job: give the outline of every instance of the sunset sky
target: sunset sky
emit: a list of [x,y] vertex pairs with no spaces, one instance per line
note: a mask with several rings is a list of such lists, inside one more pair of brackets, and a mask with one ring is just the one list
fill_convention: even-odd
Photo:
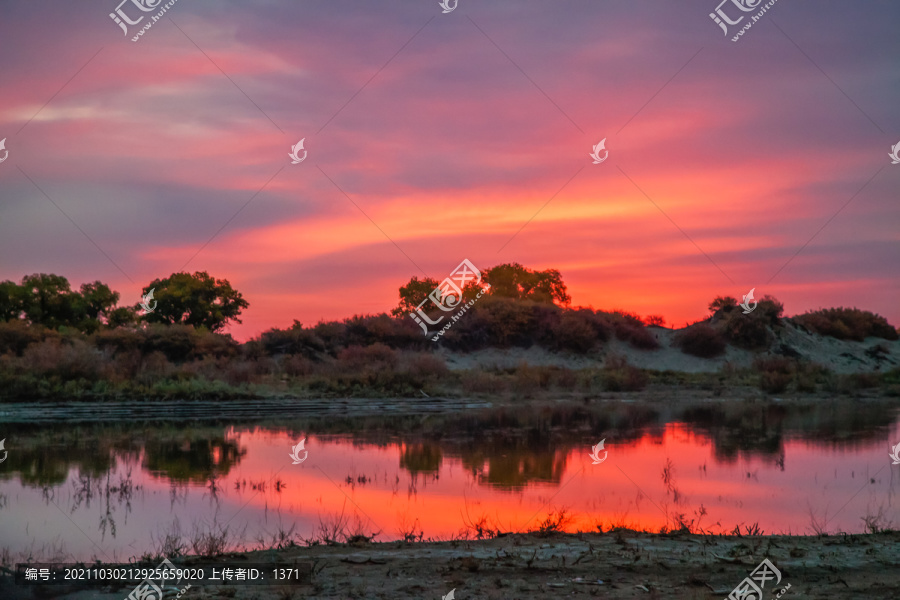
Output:
[[[109,16],[120,0],[38,3],[11,0],[0,7],[0,137],[10,155],[0,166],[0,281],[38,272],[64,274],[75,287],[98,278],[122,294],[121,304],[136,304],[144,284],[184,269],[229,279],[250,303],[241,324],[227,329],[241,340],[272,327],[386,311],[397,305],[397,288],[414,275],[442,279],[466,257],[481,269],[508,262],[561,271],[575,305],[662,315],[677,326],[704,316],[715,295],[772,294],[784,302],[787,314],[840,305],[870,309],[900,324],[900,168],[887,155],[900,138],[900,4],[871,1],[848,3],[780,0],[734,44],[709,17],[719,0],[557,2],[460,0],[455,11],[443,15],[437,1],[178,1],[136,43],[130,40],[150,16],[124,34]],[[592,165],[591,147],[606,137],[607,161]],[[303,137],[308,157],[295,166],[287,153]],[[130,1],[121,9],[134,18],[143,14]]]

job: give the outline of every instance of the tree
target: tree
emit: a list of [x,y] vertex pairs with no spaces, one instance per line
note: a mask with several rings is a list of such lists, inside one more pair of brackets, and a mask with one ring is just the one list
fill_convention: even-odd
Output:
[[535,271],[528,269],[517,263],[499,265],[486,270],[484,276],[485,281],[490,284],[490,295],[495,296],[548,304],[556,303],[563,306],[570,305],[571,298],[567,293],[567,288],[562,280],[560,272],[554,268],[543,271]]
[[77,294],[73,294],[68,280],[63,276],[42,273],[25,276],[21,285],[23,296],[22,308],[27,320],[33,324],[39,324],[55,329],[63,325],[74,325],[77,320]]
[[398,307],[392,310],[392,315],[397,316],[402,316],[407,313],[414,312],[417,308],[439,284],[436,280],[427,277],[420,280],[414,275],[407,284],[399,288],[400,301]]
[[7,321],[19,319],[23,312],[23,308],[24,290],[17,284],[8,280],[0,282],[0,321]]
[[172,324],[179,323],[199,327],[205,327],[210,331],[215,332],[222,329],[231,321],[242,323],[238,317],[243,309],[250,305],[226,279],[214,279],[206,271],[192,274],[183,272],[175,273],[164,279],[156,279],[143,289],[142,294],[146,296],[152,289],[154,292],[155,310],[144,316],[145,321]]
[[728,313],[739,305],[736,299],[730,296],[717,296],[708,306],[709,310],[714,313],[724,309]]
[[107,325],[111,328],[115,328],[135,325],[138,323],[139,319],[137,310],[133,307],[127,306],[129,307],[118,307],[110,311],[107,315]]
[[652,326],[665,327],[665,317],[658,315],[649,315],[644,319],[645,325]]
[[115,308],[120,297],[119,293],[111,290],[107,285],[99,281],[91,283],[82,284],[80,288],[80,298],[81,309],[87,318],[93,320],[108,319],[109,315]]

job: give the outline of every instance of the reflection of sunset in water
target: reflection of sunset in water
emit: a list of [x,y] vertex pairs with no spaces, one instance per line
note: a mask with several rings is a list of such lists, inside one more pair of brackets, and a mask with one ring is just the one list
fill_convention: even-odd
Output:
[[[408,440],[387,436],[371,441],[361,434],[318,435],[313,431],[290,433],[269,428],[227,428],[216,434],[177,433],[165,438],[128,439],[123,444],[67,464],[80,454],[75,449],[37,448],[33,457],[18,453],[17,477],[0,478],[0,493],[4,499],[0,536],[11,550],[57,543],[76,558],[127,558],[154,549],[167,534],[178,530],[186,541],[197,531],[228,527],[230,542],[252,548],[286,529],[305,539],[320,535],[322,525],[344,520],[348,533],[379,533],[378,540],[390,540],[421,531],[426,539],[473,535],[476,523],[504,531],[535,529],[553,511],[566,510],[568,531],[624,526],[655,531],[683,522],[716,533],[756,524],[766,533],[811,533],[811,513],[832,531],[863,531],[862,516],[882,511],[887,519],[900,520],[894,496],[897,484],[883,439],[863,439],[839,446],[834,443],[743,433],[729,444],[706,430],[701,415],[691,424],[675,422],[606,439],[607,461],[593,466],[589,456],[592,438],[578,444],[550,442],[545,436],[524,433],[467,439],[422,437]],[[291,465],[290,448],[306,435],[309,458],[299,465]],[[898,438],[896,422],[889,439]]]

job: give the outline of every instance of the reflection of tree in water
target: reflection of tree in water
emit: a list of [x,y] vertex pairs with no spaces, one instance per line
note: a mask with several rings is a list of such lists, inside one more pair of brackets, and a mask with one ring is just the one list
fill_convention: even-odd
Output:
[[475,449],[462,451],[462,464],[473,473],[479,483],[505,489],[519,489],[531,482],[559,483],[565,466],[568,448],[554,448],[544,440],[542,444],[530,439],[504,439],[500,438],[481,444]]
[[811,445],[818,445],[850,451],[861,448],[880,438],[885,430],[897,417],[892,407],[877,403],[823,402],[815,405],[789,406],[770,404],[752,404],[701,406],[683,410],[681,417],[692,429],[706,433],[713,441],[716,461],[728,464],[736,462],[740,455],[756,455],[769,458],[783,470],[785,453],[784,444],[786,439],[793,436],[805,440]]
[[148,440],[145,446],[145,453],[143,467],[155,477],[163,477],[173,481],[184,483],[204,484],[207,488],[219,478],[226,476],[231,469],[238,464],[246,453],[246,449],[240,449],[236,441],[226,439],[222,436],[211,436],[206,438],[181,440]]
[[415,435],[416,441],[406,441],[401,444],[400,466],[411,473],[414,481],[418,473],[438,474],[444,455],[458,457],[479,483],[503,489],[518,489],[531,482],[560,483],[568,454],[577,444],[572,438],[595,437],[616,428],[620,441],[636,434],[635,426],[655,422],[658,415],[655,409],[627,406],[615,411],[577,405],[569,405],[548,410],[536,408],[505,409],[472,415],[447,417],[432,420],[433,431],[422,432],[431,439],[453,436],[455,441],[422,441],[422,434]]
[[442,453],[438,445],[433,443],[403,443],[401,446],[400,467],[406,469],[414,476],[420,473],[425,474],[433,474],[439,472],[442,461]]
[[100,476],[106,473],[112,466],[114,459],[113,451],[109,446],[65,448],[53,445],[39,445],[32,447],[28,446],[17,448],[17,452],[14,472],[18,473],[21,483],[26,486],[39,487],[59,485],[65,482],[73,467],[90,476]]
[[114,467],[117,459],[126,461],[135,460],[139,454],[138,444],[130,435],[124,435],[121,427],[114,428],[108,437],[103,430],[50,426],[26,427],[18,433],[15,459],[0,477],[2,479],[17,474],[23,486],[45,488],[49,486],[58,486],[64,483],[73,471],[92,477],[101,477]]

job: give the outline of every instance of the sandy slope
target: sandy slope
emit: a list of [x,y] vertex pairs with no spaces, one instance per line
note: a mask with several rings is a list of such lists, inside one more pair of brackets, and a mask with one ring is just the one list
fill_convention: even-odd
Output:
[[[724,356],[713,359],[704,359],[685,354],[672,345],[672,339],[679,330],[651,327],[662,348],[651,351],[637,349],[616,339],[610,340],[600,352],[585,356],[549,352],[536,346],[530,348],[490,349],[464,354],[445,351],[443,353],[449,367],[454,370],[497,367],[514,367],[524,363],[535,366],[558,366],[576,369],[602,366],[606,356],[624,356],[633,366],[662,371],[668,370],[687,372],[716,372],[728,363],[738,367],[750,365],[758,353],[729,346]],[[844,341],[807,333],[790,323],[776,333],[776,340],[768,355],[790,355],[822,365],[837,373],[854,373],[890,370],[900,365],[900,341],[889,341],[878,338],[868,338],[864,342]],[[876,352],[871,349],[880,346],[887,352]]]

